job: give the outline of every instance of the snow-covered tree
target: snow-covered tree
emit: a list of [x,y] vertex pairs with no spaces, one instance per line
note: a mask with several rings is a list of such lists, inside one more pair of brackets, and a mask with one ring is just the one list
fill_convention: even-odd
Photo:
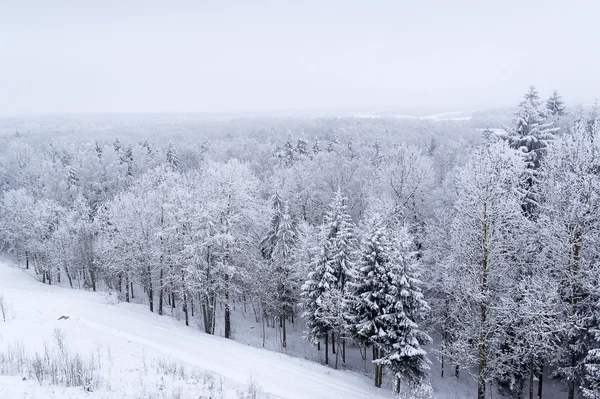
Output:
[[298,279],[294,272],[294,255],[297,238],[296,225],[289,212],[287,206],[277,193],[272,198],[272,210],[273,214],[269,231],[261,243],[261,252],[269,264],[270,275],[274,282],[274,288],[271,292],[275,314],[280,320],[282,328],[282,347],[287,347],[286,319],[294,312],[294,306],[298,301]]
[[489,358],[495,353],[499,326],[496,309],[500,293],[505,292],[512,286],[517,272],[513,261],[519,258],[518,231],[526,221],[520,207],[523,196],[521,189],[525,165],[521,157],[504,143],[500,142],[478,148],[458,174],[456,183],[457,197],[451,229],[448,257],[443,261],[443,276],[454,283],[447,285],[453,289],[446,293],[449,315],[454,324],[453,339],[448,341],[445,355],[466,368],[477,366],[478,398],[484,399],[486,382],[491,378],[493,371],[489,366]]
[[573,398],[585,372],[583,359],[595,345],[590,330],[595,327],[597,311],[596,307],[600,297],[600,293],[595,283],[600,269],[598,248],[600,219],[600,132],[590,128],[588,123],[579,123],[573,128],[570,134],[561,136],[553,145],[541,169],[544,178],[540,186],[540,196],[543,200],[540,204],[539,226],[545,255],[545,264],[552,272],[559,285],[559,292],[563,305],[560,319],[564,325],[560,335],[560,350],[555,352],[558,375],[569,387],[569,399]]
[[327,308],[323,305],[330,291],[336,287],[337,283],[337,279],[335,275],[335,271],[330,261],[327,237],[325,229],[321,229],[318,247],[314,251],[309,267],[308,278],[301,288],[301,296],[302,300],[301,305],[303,309],[303,317],[306,321],[307,327],[306,336],[311,342],[316,343],[321,339],[324,339],[325,345],[325,362],[328,363],[328,352],[329,334],[331,331],[331,322],[326,318],[327,312]]
[[169,166],[174,170],[179,170],[179,168],[180,162],[178,153],[176,149],[172,143],[169,143],[169,146],[166,153],[166,161]]
[[557,90],[554,90],[548,99],[547,99],[545,104],[548,114],[553,117],[560,117],[565,115],[566,109],[564,102],[562,99],[562,97]]
[[325,227],[327,230],[327,245],[330,261],[338,288],[343,290],[347,282],[351,281],[354,270],[355,242],[354,229],[354,225],[347,209],[346,203],[347,199],[343,195],[339,188],[334,196],[329,212],[325,216]]
[[[513,119],[513,127],[508,129],[507,139],[510,146],[520,152],[523,156],[527,166],[526,172],[527,176],[525,183],[527,189],[531,190],[537,179],[537,171],[544,156],[546,154],[549,143],[553,140],[558,129],[553,122],[548,116],[547,110],[540,99],[538,91],[531,85],[528,91],[520,103]],[[527,196],[523,206],[526,212],[531,215],[535,206],[537,199],[531,193]]]
[[403,378],[411,385],[419,385],[428,368],[426,354],[422,347],[432,340],[417,324],[424,319],[424,314],[429,308],[421,293],[420,282],[416,279],[414,242],[404,227],[392,232],[381,216],[375,214],[370,222],[361,247],[362,257],[356,283],[352,285],[354,298],[350,312],[351,330],[357,339],[364,344],[373,346],[373,358],[376,366],[375,385],[381,387],[383,366],[388,366],[397,379],[397,390],[400,391],[400,382]]

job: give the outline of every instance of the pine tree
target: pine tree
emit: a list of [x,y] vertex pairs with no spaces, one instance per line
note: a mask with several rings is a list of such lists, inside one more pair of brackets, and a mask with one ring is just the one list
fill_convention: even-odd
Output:
[[324,306],[325,299],[328,294],[336,285],[337,281],[328,255],[329,250],[324,229],[320,234],[320,244],[316,249],[309,267],[310,271],[308,275],[308,280],[301,286],[301,296],[302,300],[301,305],[304,311],[302,316],[305,318],[307,326],[306,336],[311,342],[316,343],[321,339],[325,338],[325,362],[328,363],[328,335],[331,330],[331,323],[323,316],[327,313]]
[[391,248],[385,232],[383,220],[379,215],[375,215],[369,223],[366,234],[361,243],[360,252],[361,259],[357,268],[356,282],[350,285],[354,296],[356,298],[350,313],[351,327],[354,338],[363,345],[373,345],[378,335],[378,328],[375,323],[380,310],[385,306],[379,302],[388,299],[379,294],[380,286],[378,279],[385,275],[387,265],[389,265]]
[[306,139],[307,138],[302,137],[297,140],[296,149],[297,154],[302,157],[307,157],[309,154],[308,143]]
[[269,269],[271,273],[271,277],[274,281],[274,292],[272,292],[274,302],[275,316],[280,318],[282,329],[282,347],[287,347],[286,318],[292,315],[294,304],[298,302],[297,293],[297,280],[293,270],[293,255],[297,238],[296,226],[285,203],[277,193],[272,198],[272,209],[273,213],[270,230],[261,242],[261,252],[269,264]]
[[428,367],[428,361],[422,346],[431,342],[431,338],[419,328],[417,323],[423,319],[425,313],[429,308],[423,297],[420,287],[420,283],[415,277],[415,252],[411,250],[413,241],[406,229],[402,227],[396,232],[391,232],[380,216],[375,215],[371,222],[361,248],[362,257],[357,279],[357,283],[353,285],[353,293],[356,298],[350,318],[353,325],[351,329],[358,341],[366,345],[373,345],[374,361],[376,366],[375,375],[375,386],[381,386],[383,366],[388,366],[397,378],[397,390],[400,391],[400,380],[405,379],[413,386],[419,385]]
[[591,330],[595,341],[594,344],[595,347],[589,351],[585,359],[585,372],[586,386],[583,387],[583,393],[586,398],[592,399],[596,399],[600,397],[600,324]]
[[260,249],[262,254],[265,259],[271,259],[274,248],[277,242],[277,237],[282,215],[285,205],[283,199],[276,192],[271,198],[271,207],[273,214],[271,221],[269,230],[263,239],[260,244]]
[[320,146],[319,141],[317,138],[313,144],[312,149],[313,156],[319,153],[320,151]]
[[529,176],[527,181],[529,188],[533,186],[535,179],[535,171],[537,170],[550,142],[554,139],[557,129],[549,118],[546,110],[543,106],[536,88],[530,85],[529,91],[525,94],[524,98],[519,104],[518,109],[513,118],[513,128],[509,129],[508,140],[510,146],[523,154],[529,172]]
[[[424,375],[429,368],[425,350],[421,347],[432,342],[428,334],[421,329],[418,323],[424,320],[426,312],[430,311],[421,290],[422,283],[417,279],[418,271],[417,254],[412,248],[414,244],[414,240],[404,227],[392,233],[392,256],[391,261],[394,266],[392,285],[397,289],[397,299],[394,307],[395,319],[387,320],[390,324],[384,344],[385,352],[384,364],[388,365],[397,378],[397,391],[400,392],[400,380],[405,378],[412,387],[421,385]],[[386,314],[391,318],[392,311]]]
[[[309,329],[308,336],[312,341],[316,341],[320,338],[325,338],[325,346],[328,346],[328,333],[332,332],[332,342],[337,334],[338,339],[345,339],[345,326],[340,325],[341,318],[328,313],[331,309],[337,313],[341,310],[331,305],[332,297],[347,297],[346,284],[352,281],[354,265],[353,259],[355,250],[353,231],[354,227],[345,204],[346,200],[338,189],[330,206],[330,210],[326,214],[322,232],[319,240],[320,242],[312,263],[308,281],[302,286],[303,305]],[[326,350],[326,363],[329,358]]]
[[329,210],[325,217],[325,225],[328,231],[328,248],[330,255],[330,259],[338,287],[343,291],[347,282],[351,280],[354,267],[353,262],[355,247],[354,227],[346,205],[346,199],[343,195],[340,188],[335,194]]
[[291,135],[288,136],[281,149],[278,153],[278,156],[283,166],[287,168],[293,165],[297,158],[296,153],[296,147],[293,145]]
[[392,249],[381,217],[374,215],[373,219],[369,224],[366,235],[362,241],[360,252],[361,256],[356,283],[352,284],[354,300],[350,312],[350,330],[356,340],[366,346],[373,346],[373,361],[375,365],[375,386],[380,387],[382,382],[382,364],[376,362],[380,356],[381,336],[385,334],[383,322],[381,318],[383,310],[392,308],[394,297],[386,292],[391,289],[390,284],[392,278],[390,256]]
[[166,153],[166,159],[167,163],[171,169],[176,171],[180,169],[179,168],[180,163],[178,154],[176,149],[172,143],[169,143],[169,146]]
[[547,110],[548,114],[553,117],[560,117],[565,115],[566,108],[563,101],[561,96],[557,90],[554,90],[551,95],[547,100],[545,105]]

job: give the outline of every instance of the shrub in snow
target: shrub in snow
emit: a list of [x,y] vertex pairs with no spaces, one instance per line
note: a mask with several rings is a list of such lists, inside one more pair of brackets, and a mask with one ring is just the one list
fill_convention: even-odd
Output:
[[433,388],[428,384],[424,383],[422,384],[414,385],[410,385],[405,389],[395,395],[395,399],[435,399],[433,395]]
[[2,321],[5,322],[10,318],[14,318],[14,312],[12,307],[10,303],[1,293],[0,296],[0,317],[2,317]]

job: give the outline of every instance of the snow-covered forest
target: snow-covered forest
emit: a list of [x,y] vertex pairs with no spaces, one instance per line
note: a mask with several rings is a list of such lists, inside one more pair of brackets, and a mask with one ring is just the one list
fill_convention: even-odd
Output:
[[[0,243],[4,256],[37,276],[40,282],[82,290],[118,293],[119,301],[140,303],[170,322],[174,317],[195,332],[237,340],[242,323],[250,324],[260,346],[298,357],[307,357],[337,369],[349,369],[368,374],[374,385],[409,398],[442,397],[430,384],[433,379],[472,381],[470,397],[547,398],[548,384],[556,385],[552,398],[600,398],[600,106],[566,106],[558,92],[539,94],[532,86],[516,105],[508,122],[494,124],[494,115],[478,114],[489,128],[476,127],[467,120],[379,117],[268,118],[200,121],[159,116],[140,125],[115,115],[115,121],[94,120],[3,119],[0,125]],[[307,353],[289,342],[295,335],[303,337]]]

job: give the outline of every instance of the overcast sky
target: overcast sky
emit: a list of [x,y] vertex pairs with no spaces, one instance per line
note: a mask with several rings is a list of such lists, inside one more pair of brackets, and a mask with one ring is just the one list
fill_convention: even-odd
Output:
[[537,86],[545,97],[553,87],[559,89],[568,103],[587,102],[600,95],[600,0],[453,0],[386,1],[318,0],[257,1],[247,0],[174,1],[160,0],[0,0],[0,114],[90,112],[223,112],[326,108],[362,108],[372,110],[385,106],[441,105],[456,110],[515,104],[531,83]]

